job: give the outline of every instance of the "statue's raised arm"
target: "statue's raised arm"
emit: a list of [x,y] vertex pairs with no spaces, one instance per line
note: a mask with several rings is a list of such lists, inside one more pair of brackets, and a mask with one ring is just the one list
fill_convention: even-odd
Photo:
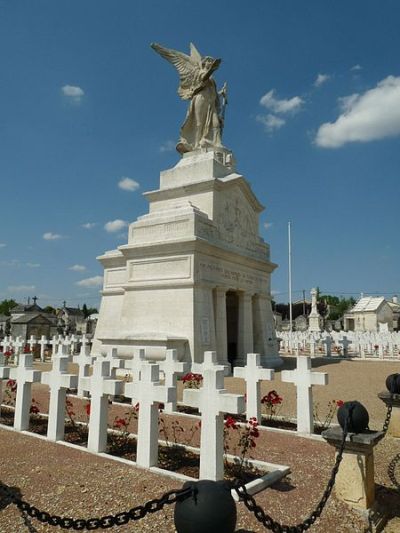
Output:
[[208,56],[202,57],[193,44],[189,45],[191,52],[190,56],[181,52],[163,47],[153,42],[150,46],[164,58],[174,65],[178,72],[180,79],[178,93],[182,99],[191,100],[186,117],[180,132],[180,139],[176,149],[181,153],[193,151],[203,148],[222,147],[221,139],[223,124],[223,110],[221,114],[220,96],[211,74],[219,67],[222,59],[215,59]]

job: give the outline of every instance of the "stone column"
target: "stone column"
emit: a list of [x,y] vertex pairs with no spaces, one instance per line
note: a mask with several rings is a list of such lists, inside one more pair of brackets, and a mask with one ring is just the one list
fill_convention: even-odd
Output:
[[[375,501],[374,462],[373,450],[376,445],[384,436],[384,432],[371,432],[356,434],[352,433],[347,436],[343,456],[336,479],[334,489],[337,497],[352,507],[363,510],[370,509]],[[341,444],[343,432],[341,428],[331,428],[322,433],[323,438],[331,445],[335,447],[337,454]]]
[[395,394],[391,395],[387,390],[383,392],[378,394],[378,396],[385,404],[387,406],[392,402],[392,410],[391,417],[387,432],[391,436],[396,438],[400,438],[400,394]]
[[215,290],[215,325],[216,343],[217,359],[219,364],[228,365],[227,348],[227,327],[226,304],[226,288],[217,287]]
[[239,292],[239,306],[238,329],[238,355],[235,362],[235,366],[243,366],[246,364],[247,354],[253,352],[253,317],[252,298],[252,294],[248,292]]

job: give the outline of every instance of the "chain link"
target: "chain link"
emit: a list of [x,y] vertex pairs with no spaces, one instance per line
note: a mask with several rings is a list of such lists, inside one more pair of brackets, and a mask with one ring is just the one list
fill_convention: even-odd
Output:
[[301,533],[310,528],[321,514],[329,498],[333,488],[340,463],[342,460],[347,434],[347,427],[345,427],[341,443],[331,475],[324,492],[317,506],[310,516],[301,523],[293,526],[285,525],[279,523],[270,516],[258,505],[253,497],[248,493],[244,484],[233,486],[241,500],[242,500],[249,511],[253,512],[258,521],[263,524],[265,528],[269,529],[274,533]]
[[391,393],[390,400],[390,401],[387,406],[387,411],[385,419],[382,430],[386,435],[391,418],[392,411],[393,405],[393,396]]
[[400,453],[398,453],[391,461],[389,464],[388,469],[388,475],[392,483],[396,488],[399,492],[400,490],[400,482],[397,480],[395,472],[396,468],[397,465],[400,464]]
[[57,515],[51,515],[47,512],[41,511],[36,507],[31,505],[14,494],[8,487],[0,484],[0,495],[1,499],[7,499],[18,507],[22,511],[26,513],[31,517],[48,524],[52,526],[58,526],[64,529],[70,529],[78,531],[83,530],[109,529],[114,526],[120,526],[126,524],[131,520],[136,521],[141,519],[149,513],[154,513],[160,510],[166,505],[175,503],[191,496],[194,490],[192,486],[184,489],[170,491],[164,494],[160,497],[149,501],[143,505],[136,506],[128,511],[119,513],[115,515],[107,515],[99,518],[79,519],[75,519],[68,517],[61,517]]

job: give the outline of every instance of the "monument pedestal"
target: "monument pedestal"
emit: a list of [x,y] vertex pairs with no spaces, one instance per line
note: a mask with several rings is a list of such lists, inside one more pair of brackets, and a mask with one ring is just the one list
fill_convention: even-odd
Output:
[[386,406],[392,405],[392,411],[387,433],[389,435],[396,438],[400,438],[400,394],[390,394],[387,390],[378,394],[378,397],[384,402]]
[[[342,460],[336,478],[334,489],[337,497],[353,507],[362,510],[371,509],[375,501],[374,462],[373,449],[384,436],[384,432],[377,432],[368,431],[358,434],[349,433],[346,439],[345,447]],[[323,438],[331,445],[336,447],[336,455],[341,445],[343,433],[341,428],[331,428],[322,433]]]
[[123,354],[129,355],[134,347],[145,347],[149,358],[162,359],[166,349],[174,348],[178,350],[180,360],[201,363],[205,351],[216,351],[219,364],[235,366],[245,364],[247,353],[261,353],[261,366],[277,367],[283,362],[279,356],[271,306],[270,275],[276,267],[269,259],[269,247],[258,234],[259,216],[263,209],[244,177],[236,173],[233,167],[234,161],[226,149],[186,153],[175,167],[160,173],[160,189],[144,193],[150,203],[149,212],[130,225],[128,243],[98,258],[104,267],[104,289],[93,347],[94,352],[105,350],[101,346],[117,346]]

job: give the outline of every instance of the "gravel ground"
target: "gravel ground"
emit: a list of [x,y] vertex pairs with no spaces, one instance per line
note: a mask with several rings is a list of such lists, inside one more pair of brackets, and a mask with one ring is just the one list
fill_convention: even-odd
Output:
[[[104,458],[4,429],[0,429],[0,454],[1,458],[0,483],[19,489],[25,499],[42,510],[65,516],[81,517],[100,516],[121,512],[182,485],[174,480]],[[277,520],[291,524],[301,522],[314,507],[321,496],[330,474],[334,459],[333,449],[324,442],[266,430],[261,433],[253,457],[291,466],[292,475],[256,496],[257,502]],[[383,389],[386,375],[398,371],[400,364],[384,362],[334,361],[327,364],[327,360],[317,359],[313,363],[316,370],[329,372],[330,384],[326,387],[314,387],[315,397],[322,409],[332,399],[359,399],[370,411],[371,428],[381,428],[385,412],[382,402],[375,395]],[[394,490],[386,470],[390,461],[400,450],[400,440],[387,437],[377,446],[375,456],[377,492],[378,500],[390,508],[394,516],[385,530],[388,533],[400,532],[400,494]],[[354,533],[366,531],[365,524],[360,515],[332,496],[322,516],[310,530],[320,533]],[[28,526],[15,506],[0,504],[0,533],[32,531],[43,532],[58,530],[54,527],[44,526],[35,520]],[[173,508],[166,508],[137,522],[120,527],[119,531],[144,531],[173,532]],[[295,394],[293,385],[280,382],[279,370],[275,382],[262,384],[264,394],[274,388],[285,398],[281,414],[295,416]],[[243,533],[265,531],[243,505],[239,503],[237,528]],[[39,402],[41,411],[46,411],[48,393],[45,386],[35,384],[34,397]],[[242,380],[227,378],[226,385],[230,391],[244,392]],[[114,406],[110,410],[110,419],[126,409]],[[294,360],[286,357],[284,368],[293,368]],[[395,471],[400,481],[400,463]],[[185,418],[183,424],[190,425],[190,419]],[[198,440],[196,434],[193,444]]]

